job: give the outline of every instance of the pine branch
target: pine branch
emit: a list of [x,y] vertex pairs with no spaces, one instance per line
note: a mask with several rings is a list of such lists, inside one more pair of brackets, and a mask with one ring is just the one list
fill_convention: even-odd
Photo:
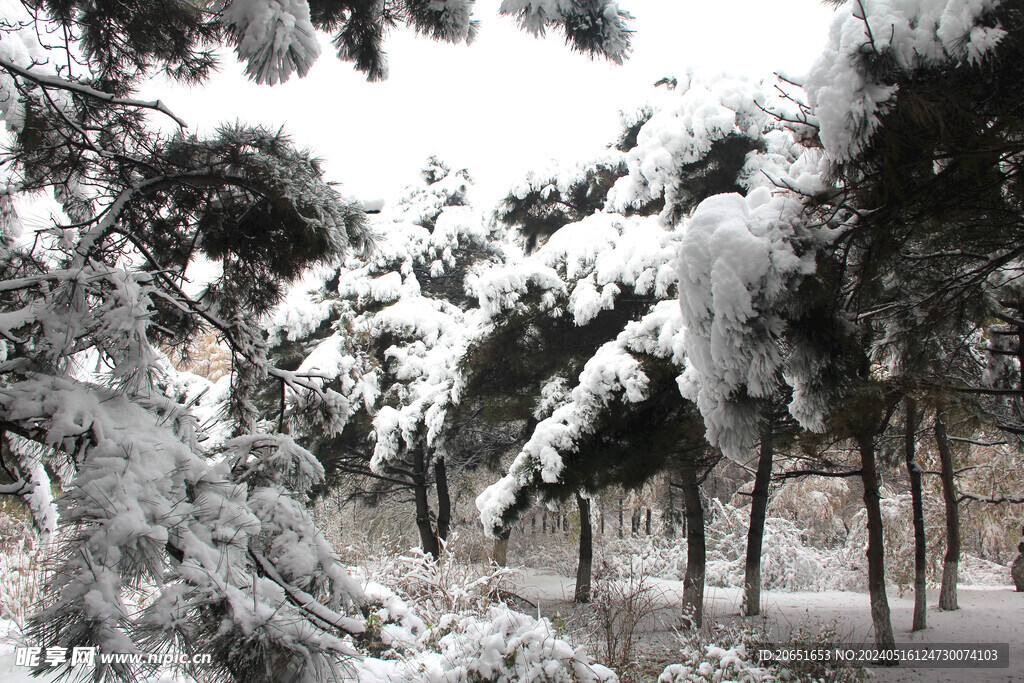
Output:
[[779,481],[806,476],[816,476],[832,478],[844,478],[860,476],[863,470],[858,470],[843,472],[832,472],[816,470],[797,470],[778,474],[773,476],[773,480]]
[[184,120],[177,116],[160,100],[148,101],[117,97],[108,93],[102,92],[82,83],[67,80],[54,76],[39,73],[19,66],[0,56],[0,68],[34,82],[44,87],[50,87],[72,92],[99,100],[108,104],[155,110],[169,117],[181,128],[187,128],[188,124]]
[[[358,635],[365,632],[365,626],[357,620],[338,613],[318,601],[309,594],[285,581],[271,562],[260,553],[250,549],[249,554],[258,565],[266,577],[282,588],[294,604],[309,615],[330,627],[351,635]],[[345,654],[355,654],[354,650]]]
[[957,502],[967,501],[988,503],[997,505],[1005,503],[1014,504],[1024,504],[1024,495],[1018,496],[981,496],[971,493],[961,491]]
[[986,447],[992,447],[1004,445],[1008,445],[1009,442],[1005,441],[1001,441],[989,442],[965,438],[960,437],[948,436],[948,440],[962,443],[966,443]]

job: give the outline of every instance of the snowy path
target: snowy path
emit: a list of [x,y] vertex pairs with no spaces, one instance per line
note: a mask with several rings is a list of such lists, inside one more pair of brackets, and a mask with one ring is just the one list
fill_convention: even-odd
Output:
[[[898,595],[896,589],[890,588],[889,602],[897,643],[1010,643],[1010,669],[962,669],[882,668],[874,670],[874,681],[926,681],[930,682],[973,681],[993,682],[1024,681],[1024,593],[1015,593],[1012,588],[973,587],[961,586],[959,590],[959,611],[943,612],[937,610],[938,590],[928,592],[928,629],[918,633],[909,633],[913,610],[912,594]],[[828,625],[834,620],[844,643],[873,643],[868,594],[840,591],[809,592],[766,592],[763,596],[765,626],[780,641],[793,629]],[[519,577],[519,594],[539,604],[544,615],[572,613],[574,579],[526,569]],[[676,625],[682,590],[681,581],[652,580],[659,594],[658,601],[663,608],[654,627],[646,636],[652,646],[667,647],[676,639],[671,627]],[[741,591],[736,588],[707,588],[706,622],[738,619]]]

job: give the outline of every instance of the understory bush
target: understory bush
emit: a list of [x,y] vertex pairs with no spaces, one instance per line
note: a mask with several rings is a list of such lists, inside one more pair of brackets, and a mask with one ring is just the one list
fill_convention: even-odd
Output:
[[599,572],[595,579],[592,590],[592,602],[584,607],[582,613],[586,626],[584,630],[588,642],[594,644],[594,648],[604,662],[613,667],[626,680],[634,680],[644,653],[640,647],[640,636],[645,630],[649,630],[658,607],[674,602],[675,596],[668,596],[651,581],[651,577],[642,562],[633,566],[625,577]]
[[[667,666],[659,676],[658,683],[695,683],[699,682],[764,683],[791,681],[822,683],[854,683],[866,680],[864,668],[855,665],[816,661],[789,662],[785,664],[760,662],[758,651],[771,645],[764,630],[737,625],[716,624],[712,629],[693,631],[681,637],[680,662]],[[832,624],[807,628],[798,627],[791,634],[792,642],[786,645],[809,651],[834,648],[842,641],[836,625]]]
[[20,625],[24,623],[42,597],[44,568],[52,550],[50,545],[41,541],[27,520],[27,514],[13,513],[5,508],[0,513],[0,599],[0,620],[10,620]]
[[[761,560],[762,586],[765,590],[788,591],[850,590],[865,591],[867,579],[865,549],[867,541],[866,516],[863,510],[853,516],[845,539],[840,543],[822,547],[812,544],[813,531],[788,518],[773,516],[766,518]],[[712,499],[707,529],[706,585],[720,587],[743,587],[747,536],[749,526],[749,509]],[[651,536],[616,540],[606,545],[601,560],[610,572],[625,577],[642,565],[650,576],[671,580],[681,580],[686,568],[686,540]],[[914,575],[914,543],[912,526],[906,522],[910,517],[910,494],[893,495],[891,491],[883,498],[881,506],[885,531],[886,579],[899,586],[911,585]],[[965,553],[961,558],[960,583],[970,585],[1010,585],[1009,568]],[[938,582],[941,578],[941,559],[945,550],[944,537],[934,529],[941,521],[928,526],[929,581]]]
[[494,567],[485,571],[458,559],[456,549],[457,539],[452,539],[436,561],[415,548],[403,553],[384,553],[369,557],[365,568],[351,570],[363,578],[366,601],[362,608],[371,633],[357,645],[370,656],[352,661],[356,680],[447,682],[458,681],[618,681],[614,671],[592,661],[586,650],[565,640],[547,618],[538,618],[515,611],[502,601],[510,595],[512,570]]

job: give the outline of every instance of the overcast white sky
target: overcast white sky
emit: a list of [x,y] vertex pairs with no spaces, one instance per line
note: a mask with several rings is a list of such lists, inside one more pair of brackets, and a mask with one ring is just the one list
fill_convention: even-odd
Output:
[[347,64],[335,59],[328,37],[322,37],[323,54],[308,76],[274,88],[247,83],[240,66],[228,57],[221,72],[201,92],[163,85],[153,91],[196,130],[206,130],[220,122],[237,120],[285,127],[295,140],[325,159],[329,178],[342,183],[344,191],[363,198],[394,198],[403,187],[414,182],[427,155],[435,153],[454,167],[467,167],[477,182],[476,200],[487,209],[528,169],[542,167],[548,159],[585,160],[618,135],[618,111],[642,105],[658,78],[690,68],[763,77],[777,70],[797,77],[806,70],[824,43],[833,10],[815,0],[620,0],[620,5],[636,17],[633,56],[623,67],[571,53],[558,34],[539,41],[518,30],[511,19],[497,16],[498,0],[478,0],[475,17],[483,22],[477,42],[468,47],[438,44],[407,31],[395,31],[386,41],[392,75],[383,83],[368,83]]

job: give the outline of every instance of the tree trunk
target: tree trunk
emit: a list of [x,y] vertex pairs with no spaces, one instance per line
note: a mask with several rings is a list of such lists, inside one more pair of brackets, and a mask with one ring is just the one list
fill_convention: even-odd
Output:
[[620,495],[618,501],[618,536],[620,539],[623,538],[623,519],[624,511],[623,506],[624,502],[623,500],[623,496]]
[[439,545],[447,542],[450,525],[451,515],[451,502],[446,469],[446,463],[444,457],[438,457],[434,463],[435,485],[438,505],[437,522],[437,534],[439,541]]
[[507,552],[511,530],[510,529],[494,540],[491,561],[499,567],[507,567]]
[[646,510],[645,533],[648,537],[652,535],[652,512],[649,506]]
[[875,463],[874,435],[870,433],[858,434],[856,438],[861,457],[861,474],[864,488],[863,497],[867,515],[868,545],[867,549],[868,581],[872,618],[876,645],[881,648],[892,648],[894,644],[894,636],[891,623],[891,617],[886,592],[884,568],[884,551],[883,526],[880,508],[880,498],[878,481]]
[[416,521],[420,537],[422,550],[436,560],[439,556],[438,540],[431,523],[425,457],[422,448],[417,448],[412,451],[413,459],[413,482],[416,511]]
[[918,418],[916,400],[907,396],[904,400],[905,416],[905,458],[911,487],[915,550],[914,614],[911,631],[925,630],[926,626],[926,583],[927,561],[922,486],[922,472],[916,460],[916,430]]
[[675,534],[675,505],[673,489],[671,479],[667,479],[668,493],[668,499],[667,510],[665,515],[666,523],[665,527],[666,536],[669,538],[674,538]]
[[591,505],[589,500],[577,493],[576,498],[580,519],[579,558],[576,577],[575,594],[574,599],[576,603],[589,603],[591,598],[591,584],[593,553],[593,538],[590,514]]
[[686,525],[687,553],[687,563],[684,577],[683,612],[684,617],[690,615],[694,626],[698,627],[702,625],[706,555],[704,518],[695,464],[688,463],[681,471],[683,500]]
[[744,592],[742,610],[743,616],[754,616],[760,614],[761,564],[763,537],[773,461],[773,431],[770,417],[766,417],[761,421],[760,450],[752,497],[746,553]]
[[[1024,592],[1024,539],[1018,544],[1018,554],[1011,565],[1011,577],[1014,583],[1016,592]],[[1024,528],[1022,528],[1021,535],[1024,538]]]
[[957,593],[958,567],[960,554],[960,528],[958,504],[954,476],[953,458],[946,431],[944,411],[940,408],[936,413],[934,430],[938,453],[939,451],[942,488],[946,517],[946,553],[944,558],[942,582],[940,591],[939,608],[943,610],[958,610]]

